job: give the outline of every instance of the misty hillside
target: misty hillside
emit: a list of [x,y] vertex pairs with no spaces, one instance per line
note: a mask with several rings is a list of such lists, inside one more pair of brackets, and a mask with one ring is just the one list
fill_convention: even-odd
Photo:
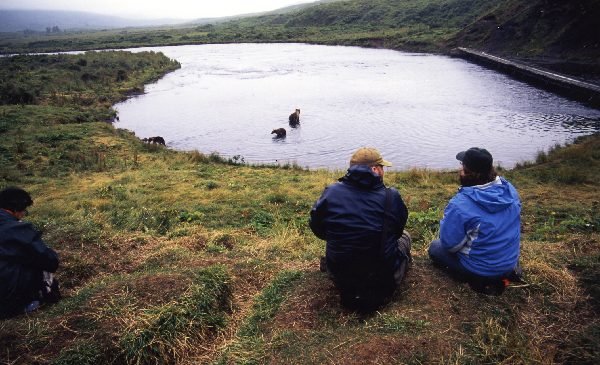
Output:
[[152,26],[182,23],[182,19],[130,19],[84,12],[60,11],[32,10],[0,10],[0,32],[18,32],[26,30],[39,31],[46,31],[47,26],[51,28],[56,26],[61,30],[85,30],[113,28]]
[[337,29],[339,33],[346,33],[347,29],[363,29],[362,37],[352,40],[356,45],[381,46],[388,48],[411,49],[453,48],[458,45],[469,46],[508,55],[520,53],[527,56],[570,57],[575,56],[589,60],[597,60],[600,56],[600,33],[598,26],[600,15],[600,0],[506,0],[502,1],[490,0],[347,0],[315,5],[286,13],[270,14],[244,20],[247,26],[268,25],[282,25],[287,29],[310,27]]
[[447,27],[451,26],[464,27],[475,17],[491,8],[498,1],[494,0],[379,0],[366,1],[362,0],[347,0],[345,1],[336,1],[320,4],[303,9],[289,15],[285,25],[292,26],[299,26],[364,25],[398,27],[414,24],[425,24],[435,27]]
[[270,11],[262,12],[239,14],[234,15],[215,18],[200,18],[184,23],[184,25],[189,26],[210,24],[214,24],[223,22],[240,20],[240,19],[256,17],[267,15],[284,14],[308,8],[316,5],[334,2],[337,1],[343,1],[341,0],[320,0],[318,1],[309,2],[293,5],[292,5]]
[[[590,79],[600,79],[600,35],[597,24],[600,17],[600,1],[595,0],[383,0],[325,0],[296,5],[260,14],[247,14],[226,18],[200,19],[164,29],[142,28],[126,32],[91,32],[83,36],[64,34],[60,38],[43,34],[31,35],[5,34],[0,39],[0,53],[44,52],[168,45],[260,42],[293,42],[385,48],[407,51],[441,53],[450,53],[457,47],[469,47],[486,51],[512,59],[519,59]],[[0,10],[0,30],[20,28],[37,29],[43,32],[49,27],[58,26],[61,30],[76,28],[81,29],[138,26],[142,23],[119,18],[72,13],[64,18],[29,17],[26,23],[18,20],[18,12],[11,16]]]

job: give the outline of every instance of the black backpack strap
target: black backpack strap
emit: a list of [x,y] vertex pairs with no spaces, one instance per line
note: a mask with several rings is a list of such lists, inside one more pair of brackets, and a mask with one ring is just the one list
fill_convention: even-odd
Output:
[[382,232],[381,237],[380,248],[380,252],[383,253],[384,251],[385,244],[387,237],[387,233],[389,229],[390,223],[390,214],[392,202],[392,192],[390,188],[385,188],[386,192],[385,197],[384,212]]

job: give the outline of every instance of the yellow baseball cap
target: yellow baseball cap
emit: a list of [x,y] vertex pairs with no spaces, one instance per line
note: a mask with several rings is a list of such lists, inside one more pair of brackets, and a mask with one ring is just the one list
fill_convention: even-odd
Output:
[[392,163],[383,159],[382,155],[380,153],[377,149],[369,147],[362,147],[357,150],[352,156],[350,162],[350,166],[357,165],[361,165],[374,166],[379,165],[391,167]]

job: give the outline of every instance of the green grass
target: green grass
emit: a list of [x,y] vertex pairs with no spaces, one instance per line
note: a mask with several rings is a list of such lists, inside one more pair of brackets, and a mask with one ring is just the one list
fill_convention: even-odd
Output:
[[242,324],[236,335],[233,343],[225,349],[223,354],[217,362],[222,364],[233,363],[259,364],[264,363],[265,358],[265,341],[263,337],[263,329],[266,325],[275,315],[295,283],[300,279],[302,273],[294,271],[286,271],[280,273],[255,299],[251,311]]
[[121,336],[120,344],[125,362],[130,363],[167,363],[180,362],[186,354],[190,352],[198,342],[205,341],[210,333],[216,334],[227,325],[227,313],[230,307],[229,276],[224,267],[209,267],[194,274],[193,283],[182,296],[164,305],[141,310],[135,316],[135,321],[129,325]]
[[[42,92],[30,105],[0,105],[0,155],[2,162],[0,186],[18,185],[31,192],[35,202],[27,219],[43,231],[45,241],[59,252],[62,264],[56,275],[62,284],[64,300],[30,315],[0,322],[0,362],[20,364],[41,363],[258,363],[314,364],[327,363],[527,363],[598,363],[598,258],[600,254],[598,174],[598,133],[546,152],[536,161],[501,173],[516,185],[522,200],[522,260],[526,284],[508,288],[501,297],[486,297],[472,291],[466,284],[452,281],[432,266],[426,253],[429,242],[436,236],[443,209],[457,189],[457,173],[418,169],[385,173],[385,184],[398,188],[411,211],[407,227],[413,238],[413,263],[406,280],[388,306],[364,318],[340,308],[338,295],[327,275],[318,271],[319,257],[324,254],[324,242],[314,237],[307,225],[308,213],[325,186],[335,181],[344,171],[309,171],[295,167],[249,166],[240,157],[230,160],[198,151],[187,153],[142,144],[131,132],[117,130],[104,121],[111,108],[97,99],[92,105],[56,104]],[[159,73],[171,70],[146,64],[129,80],[134,86],[147,81],[148,67]],[[575,169],[576,179],[555,172],[568,166]],[[68,64],[87,56],[58,57],[57,63]],[[119,89],[119,81],[111,78],[110,84],[88,86]],[[106,53],[105,58],[128,59],[127,53]],[[69,77],[80,78],[78,70],[70,70]]]

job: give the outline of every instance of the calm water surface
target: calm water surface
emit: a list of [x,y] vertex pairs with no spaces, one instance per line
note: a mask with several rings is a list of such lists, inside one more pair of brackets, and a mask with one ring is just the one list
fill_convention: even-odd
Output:
[[[183,67],[146,88],[146,93],[115,105],[121,119],[115,126],[132,130],[140,137],[163,136],[170,147],[181,150],[198,150],[204,153],[217,152],[225,157],[242,156],[247,163],[279,163],[292,162],[311,168],[346,168],[352,151],[362,146],[376,146],[394,165],[393,169],[405,169],[410,167],[457,168],[455,153],[472,146],[488,147],[498,164],[511,168],[515,163],[534,159],[537,152],[582,135],[600,131],[600,111],[532,87],[463,60],[434,55],[405,53],[387,50],[293,44],[235,44],[143,48],[131,51],[155,50],[179,61]],[[301,125],[294,129],[288,126],[288,116],[296,108],[301,108]],[[286,139],[273,139],[270,131],[280,127],[287,128]]]

